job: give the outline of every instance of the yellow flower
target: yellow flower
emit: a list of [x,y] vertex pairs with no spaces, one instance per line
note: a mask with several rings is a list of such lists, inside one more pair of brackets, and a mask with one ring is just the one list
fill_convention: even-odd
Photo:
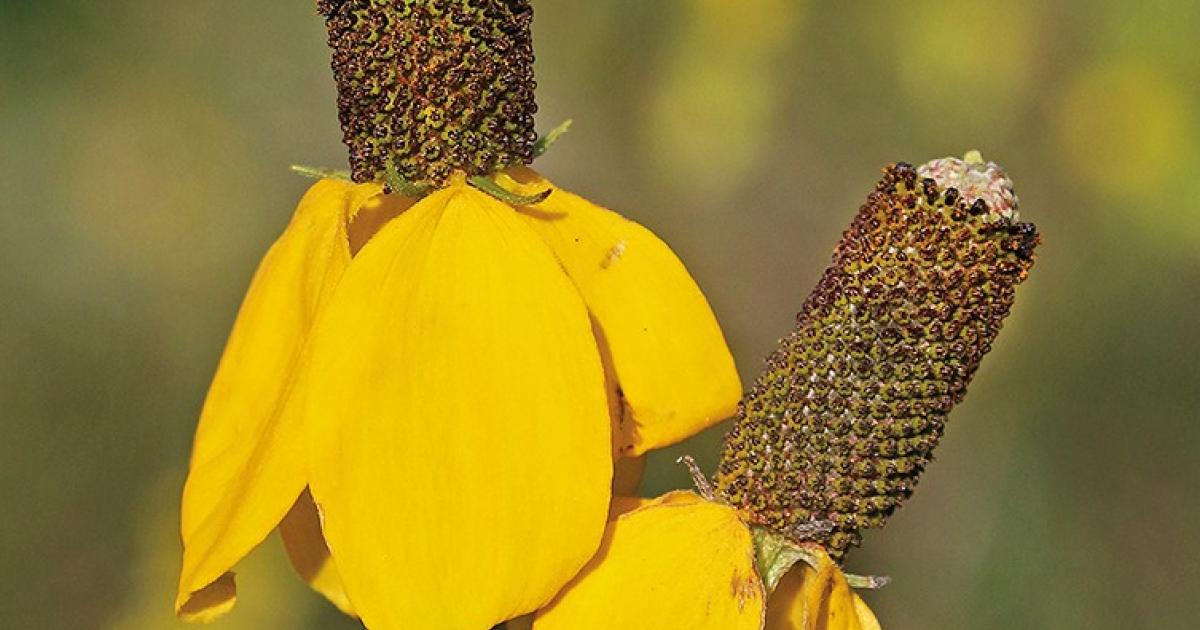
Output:
[[486,628],[544,605],[595,554],[611,497],[613,454],[634,456],[681,439],[733,413],[742,388],[710,306],[675,255],[647,229],[553,186],[526,167],[497,175],[497,183],[516,193],[552,190],[537,207],[512,207],[468,185],[461,171],[420,201],[383,193],[383,186],[322,179],[305,195],[291,222],[263,260],[246,296],[202,411],[183,499],[182,530],[185,551],[175,610],[186,620],[210,621],[234,606],[233,566],[278,527],[298,573],[339,607],[373,628]]
[[850,589],[845,576],[820,546],[808,545],[804,548],[816,566],[800,560],[769,595],[757,569],[753,532],[735,509],[688,492],[673,492],[653,500],[621,499],[614,501],[614,512],[598,554],[551,605],[538,613],[533,630],[645,629],[684,628],[691,630],[879,630],[879,624],[862,599]]
[[1033,224],[1020,222],[1012,182],[999,167],[972,151],[965,159],[943,158],[918,166],[891,164],[835,248],[833,260],[802,307],[791,334],[783,339],[743,402],[726,438],[715,486],[688,460],[700,497],[690,492],[675,492],[651,501],[617,500],[600,552],[551,605],[539,612],[533,630],[556,630],[688,628],[692,630],[878,630],[879,624],[836,564],[861,540],[861,530],[882,526],[913,489],[942,433],[949,411],[962,399],[971,376],[994,341],[1032,264],[1039,237]]

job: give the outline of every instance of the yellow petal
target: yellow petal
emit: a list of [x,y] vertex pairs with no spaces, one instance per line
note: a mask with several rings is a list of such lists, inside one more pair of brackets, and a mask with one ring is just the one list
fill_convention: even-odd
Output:
[[657,500],[633,496],[613,496],[610,505],[608,520],[610,522],[615,520],[620,516],[626,513],[657,502]]
[[819,548],[811,547],[820,560],[817,570],[801,561],[782,578],[769,600],[765,630],[879,630],[879,624],[865,603],[853,592],[840,568]]
[[[548,243],[580,291],[603,334],[629,414],[615,436],[620,455],[637,455],[682,440],[733,414],[743,390],[731,355],[709,304],[682,263],[665,243],[644,227],[573,194],[557,189],[540,205],[519,209],[528,222]],[[553,187],[530,169],[515,169],[500,183],[524,194]]]
[[322,514],[325,537],[356,610],[370,629],[483,629],[541,606],[593,555],[602,534],[611,485],[610,431],[601,364],[584,303],[543,242],[506,206],[458,183],[425,199],[382,228],[359,253],[314,330],[310,369],[302,379],[304,414],[311,422],[311,490]]
[[302,432],[280,422],[281,403],[287,396],[298,360],[317,312],[339,281],[350,260],[346,226],[357,210],[381,192],[378,186],[323,180],[314,185],[302,200],[291,222],[263,259],[247,293],[209,391],[197,429],[188,480],[184,490],[181,525],[184,553],[176,610],[186,620],[204,620],[220,615],[233,605],[235,590],[230,569],[273,530],[305,485]]
[[764,602],[762,585],[755,571],[751,535],[734,510],[687,493],[673,493],[621,515],[609,525],[600,551],[584,570],[535,620],[534,630],[660,630],[668,628],[695,630],[758,630],[762,627]]
[[881,627],[873,612],[862,598],[856,592],[853,596],[854,602],[854,607],[860,623],[862,630],[881,630]]
[[655,505],[690,504],[701,500],[696,494],[690,491],[673,491],[659,497],[652,499],[634,496],[627,496],[617,495],[613,496],[610,506],[608,521],[610,522],[627,513],[646,506]]
[[236,588],[233,572],[225,572],[217,579],[201,589],[190,594],[186,601],[177,610],[177,614],[186,621],[197,623],[208,623],[229,612],[236,603]]
[[309,491],[305,489],[278,527],[291,563],[301,577],[314,589],[347,615],[356,616],[345,592],[341,577],[329,552],[321,530],[320,517]]

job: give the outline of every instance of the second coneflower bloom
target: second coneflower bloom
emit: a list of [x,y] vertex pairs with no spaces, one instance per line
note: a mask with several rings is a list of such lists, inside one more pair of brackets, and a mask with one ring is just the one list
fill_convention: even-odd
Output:
[[742,404],[724,445],[715,486],[693,468],[699,494],[679,491],[651,501],[616,501],[601,551],[552,605],[539,613],[534,630],[653,629],[672,627],[706,630],[870,630],[880,626],[852,586],[878,586],[881,580],[845,575],[838,565],[866,528],[880,527],[912,491],[943,432],[948,413],[965,395],[966,387],[1012,306],[1017,285],[1026,278],[1039,237],[1032,224],[1018,222],[1012,184],[997,166],[972,153],[966,160],[940,159],[917,168],[904,164],[890,166],[839,242],[831,264],[802,307],[794,331],[782,341]]
[[614,457],[634,457],[685,437],[733,413],[741,388],[725,343],[706,300],[675,255],[649,230],[554,186],[526,167],[536,153],[528,2],[326,0],[318,4],[329,28],[343,129],[351,151],[352,181],[324,178],[306,194],[292,220],[263,260],[243,303],[201,414],[183,500],[184,557],[176,609],[186,620],[210,620],[233,607],[233,566],[277,527],[300,574],[344,611],[360,616],[369,628],[485,629],[543,605],[595,554],[610,501]]

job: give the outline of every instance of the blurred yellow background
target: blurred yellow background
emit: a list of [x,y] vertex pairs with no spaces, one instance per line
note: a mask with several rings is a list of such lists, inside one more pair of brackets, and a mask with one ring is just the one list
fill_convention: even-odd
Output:
[[[949,1],[824,3],[789,0],[538,0],[536,24],[542,131],[571,116],[577,124],[538,166],[558,182],[643,222],[670,242],[707,290],[748,384],[827,263],[831,248],[887,162],[924,160],[976,148],[1005,166],[1017,184],[1023,215],[1045,233],[1041,258],[991,356],[985,362],[914,499],[850,558],[850,570],[892,575],[893,585],[866,596],[888,628],[1195,628],[1200,585],[1200,142],[1200,4],[1190,0],[967,3]],[[287,172],[292,162],[344,165],[322,24],[312,2],[2,0],[0,8],[0,496],[0,628],[178,628],[170,611],[178,563],[177,502],[198,409],[249,276],[309,182]],[[273,538],[240,569],[241,604],[218,628],[354,628],[294,577]],[[673,458],[691,452],[712,471],[721,428],[652,458],[643,494],[690,485]]]

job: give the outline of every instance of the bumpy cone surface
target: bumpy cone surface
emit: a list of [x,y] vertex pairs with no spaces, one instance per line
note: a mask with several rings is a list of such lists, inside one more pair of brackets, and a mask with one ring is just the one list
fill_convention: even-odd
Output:
[[318,8],[327,23],[341,122],[355,181],[382,180],[390,161],[405,180],[415,184],[443,185],[455,169],[471,175],[486,175],[510,166],[532,162],[536,139],[532,36],[532,10],[528,0],[319,0]]
[[794,539],[812,538],[812,521],[829,521],[833,529],[816,536],[837,560],[861,540],[861,529],[879,527],[910,494],[943,432],[948,412],[963,398],[968,383],[999,330],[1013,302],[1015,286],[1026,278],[1039,237],[1032,223],[1016,223],[1016,199],[1010,182],[995,165],[944,159],[916,168],[904,163],[889,166],[835,249],[833,261],[798,314],[795,328],[768,359],[765,370],[742,402],[735,424],[727,436],[716,481],[718,496],[744,511],[752,522]]

